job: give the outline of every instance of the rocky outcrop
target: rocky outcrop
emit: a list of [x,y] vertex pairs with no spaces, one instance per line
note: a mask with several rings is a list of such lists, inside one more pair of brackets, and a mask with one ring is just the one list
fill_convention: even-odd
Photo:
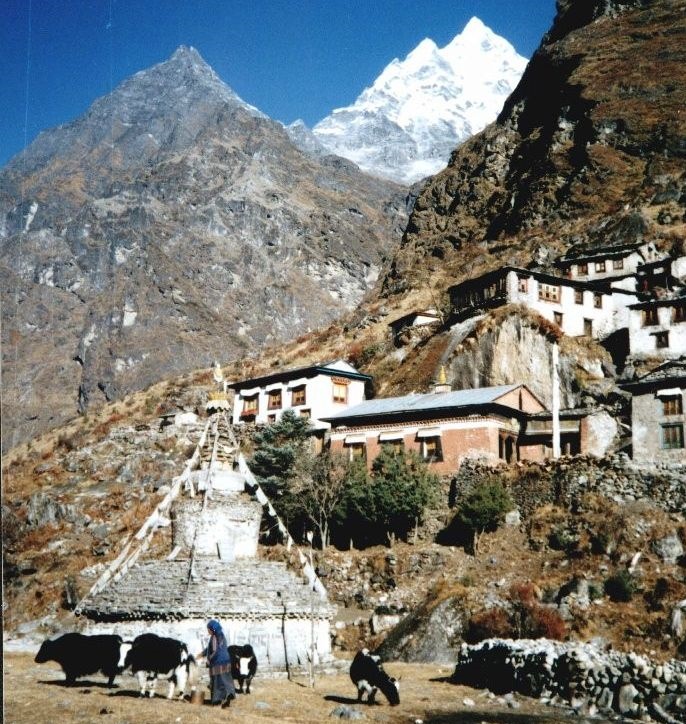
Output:
[[[549,408],[552,394],[552,339],[549,333],[550,325],[524,309],[502,310],[482,318],[476,324],[470,320],[456,325],[451,332],[451,341],[444,362],[453,389],[463,389],[508,384],[526,384]],[[591,349],[574,344],[573,340],[565,340],[565,346],[560,355],[559,372],[560,403],[563,408],[576,406],[582,398],[583,387],[591,383],[609,390],[613,385],[613,379],[608,370],[609,355],[599,346]]]
[[674,660],[659,664],[636,654],[602,650],[591,644],[563,643],[546,640],[509,640],[489,639],[475,646],[462,645],[452,678],[453,682],[491,690],[496,693],[515,692],[538,698],[546,703],[570,706],[579,713],[587,715],[602,713],[646,720],[649,716],[658,721],[681,721],[686,712],[686,662]]
[[245,103],[222,82],[192,48],[181,48],[167,61],[133,76],[74,121],[42,134],[0,172],[0,279],[2,306],[4,448],[90,407],[171,375],[244,354],[323,326],[357,304],[377,277],[383,256],[399,238],[407,216],[405,191],[392,183],[365,176],[352,163],[330,155],[317,159],[296,149],[282,126]]
[[559,2],[556,19],[496,122],[455,150],[447,169],[429,181],[419,196],[401,245],[383,282],[386,295],[417,287],[441,274],[452,280],[464,278],[470,259],[493,267],[544,244],[560,252],[576,243],[602,237],[602,230],[627,214],[637,214],[644,219],[648,235],[670,246],[684,234],[684,155],[686,82],[682,69],[686,32],[684,0],[608,2],[604,0],[566,0]]
[[459,652],[465,625],[465,613],[458,597],[451,597],[442,601],[428,611],[421,607],[411,612],[396,626],[390,632],[376,652],[385,660],[396,660],[421,663],[452,663]]

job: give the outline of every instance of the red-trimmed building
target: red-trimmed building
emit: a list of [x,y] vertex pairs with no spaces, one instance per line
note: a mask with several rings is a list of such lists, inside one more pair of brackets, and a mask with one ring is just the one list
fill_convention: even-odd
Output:
[[526,438],[527,424],[535,415],[546,412],[546,408],[524,384],[440,392],[369,400],[323,420],[331,425],[329,440],[331,451],[366,459],[369,466],[384,445],[398,450],[415,451],[430,464],[435,472],[442,475],[455,472],[465,458],[476,458],[494,463],[530,459],[538,460],[547,457],[551,436],[542,429],[530,438]]

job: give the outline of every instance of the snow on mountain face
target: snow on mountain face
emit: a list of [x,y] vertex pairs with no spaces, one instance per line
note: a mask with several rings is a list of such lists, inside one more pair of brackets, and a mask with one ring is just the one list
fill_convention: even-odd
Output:
[[313,134],[328,151],[352,160],[365,171],[398,181],[413,182],[425,176],[434,174],[446,165],[451,152],[459,143],[482,129],[495,118],[523,73],[527,60],[518,54],[509,42],[492,32],[475,16],[447,46],[439,49],[431,39],[425,39],[403,60],[394,59],[370,87],[366,89],[351,106],[338,109],[313,127]]

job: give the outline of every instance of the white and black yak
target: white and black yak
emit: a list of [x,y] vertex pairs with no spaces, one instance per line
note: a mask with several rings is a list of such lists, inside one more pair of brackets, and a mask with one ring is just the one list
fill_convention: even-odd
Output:
[[249,644],[243,645],[232,645],[227,648],[231,657],[231,673],[234,680],[238,681],[240,693],[243,693],[244,685],[246,686],[245,693],[249,694],[251,682],[257,670],[257,659],[253,647]]
[[375,703],[376,692],[380,690],[392,706],[398,705],[400,701],[399,692],[399,682],[385,672],[379,656],[371,655],[368,649],[363,649],[356,654],[351,664],[350,671],[350,677],[358,692],[358,701],[362,702],[364,693],[367,693],[367,704]]
[[173,638],[161,637],[152,633],[146,633],[135,638],[124,657],[123,668],[130,669],[137,676],[141,696],[154,696],[158,677],[166,678],[169,683],[167,698],[172,699],[177,687],[179,690],[178,698],[183,698],[187,683],[194,689],[198,678],[197,664],[193,656],[189,654],[186,644]]

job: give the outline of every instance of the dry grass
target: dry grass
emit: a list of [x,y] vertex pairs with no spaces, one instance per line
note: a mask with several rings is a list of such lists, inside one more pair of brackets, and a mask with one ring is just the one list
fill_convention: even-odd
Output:
[[[72,724],[113,723],[159,724],[173,722],[188,724],[215,723],[222,720],[240,720],[241,724],[266,724],[271,722],[313,724],[332,720],[331,713],[337,706],[346,705],[362,711],[365,720],[387,724],[403,724],[421,719],[427,724],[455,722],[496,722],[511,721],[552,724],[566,719],[563,711],[544,708],[532,700],[516,697],[521,706],[516,714],[484,692],[450,684],[444,680],[453,670],[449,666],[390,663],[385,666],[390,674],[401,677],[401,705],[391,708],[381,695],[377,706],[357,705],[355,691],[345,669],[339,674],[317,677],[315,688],[309,688],[306,677],[292,682],[285,679],[269,680],[256,676],[251,695],[240,695],[228,711],[158,698],[151,700],[138,698],[135,680],[129,676],[119,677],[117,688],[111,690],[104,687],[105,679],[100,674],[88,677],[72,688],[63,687],[63,674],[53,662],[41,665],[34,664],[29,654],[10,654],[5,657],[5,699],[4,720],[9,724],[41,724],[66,720]],[[464,705],[465,699],[472,699],[474,706]],[[158,684],[158,693],[165,688]]]

